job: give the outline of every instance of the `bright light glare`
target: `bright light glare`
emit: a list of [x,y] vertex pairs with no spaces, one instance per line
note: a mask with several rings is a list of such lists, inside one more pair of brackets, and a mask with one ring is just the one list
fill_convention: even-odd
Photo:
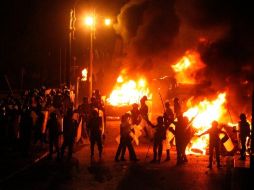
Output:
[[84,21],[87,26],[92,26],[94,23],[94,18],[91,16],[87,16]]
[[107,18],[104,20],[104,24],[107,26],[111,25],[111,19]]
[[87,68],[84,68],[82,71],[82,76],[81,81],[87,81],[87,76],[88,72]]

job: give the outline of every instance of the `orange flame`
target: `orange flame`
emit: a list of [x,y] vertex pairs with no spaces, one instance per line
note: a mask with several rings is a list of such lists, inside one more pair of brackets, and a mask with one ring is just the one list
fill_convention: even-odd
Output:
[[110,96],[107,100],[108,103],[114,106],[119,106],[130,105],[134,103],[139,103],[140,99],[145,95],[150,99],[152,98],[152,94],[151,94],[149,89],[147,86],[147,81],[144,77],[140,77],[137,81],[129,79],[123,75],[120,75],[117,79],[117,83],[116,83],[114,88],[110,95]]
[[183,71],[187,69],[191,66],[192,63],[190,58],[186,56],[184,56],[177,64],[173,65],[172,64],[172,68],[173,68],[175,72],[179,72]]
[[[193,119],[192,124],[193,128],[197,131],[202,132],[210,128],[211,126],[212,121],[216,120],[219,121],[221,120],[223,116],[226,112],[226,107],[225,109],[224,105],[226,101],[226,93],[220,93],[215,100],[210,101],[206,99],[198,103],[197,105],[193,106],[187,110],[184,114],[185,117],[186,115],[189,119]],[[190,154],[191,153],[196,153],[191,150],[199,150],[203,153],[201,154],[206,154],[206,148],[208,145],[208,135],[204,135],[203,137],[197,138],[194,137],[191,141],[190,146],[186,149],[186,153]]]
[[87,81],[87,75],[88,73],[87,68],[84,68],[81,73],[82,75],[81,81]]
[[195,83],[196,81],[195,77],[195,73],[199,70],[205,67],[205,65],[202,61],[198,52],[194,51],[187,51],[183,57],[175,64],[171,66],[173,70],[174,70],[176,74],[176,78],[178,82],[185,83]]

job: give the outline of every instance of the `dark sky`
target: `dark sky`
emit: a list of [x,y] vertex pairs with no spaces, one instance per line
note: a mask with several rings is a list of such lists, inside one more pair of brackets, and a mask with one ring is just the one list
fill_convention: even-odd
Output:
[[[240,77],[251,78],[253,72],[254,38],[253,11],[249,1],[205,0],[104,0],[84,1],[80,0],[76,5],[80,13],[83,7],[93,3],[97,11],[111,14],[118,23],[115,27],[116,31],[110,34],[106,32],[102,35],[97,34],[98,57],[107,53],[115,54],[119,40],[124,44],[122,55],[123,64],[127,64],[131,68],[134,62],[135,69],[148,70],[156,67],[157,60],[162,58],[170,61],[175,59],[174,55],[181,55],[188,49],[195,48],[199,50],[204,61],[208,66],[207,76],[217,76],[222,79]],[[65,65],[68,42],[69,9],[75,2],[70,0],[14,0],[12,1],[1,2],[1,41],[0,60],[1,88],[7,88],[3,76],[6,75],[14,88],[21,88],[22,71],[23,73],[24,87],[30,87],[42,84],[55,85],[59,84],[59,66],[60,62]],[[81,29],[77,27],[75,46],[75,52],[78,64],[86,62],[88,49],[86,36]],[[199,37],[205,37],[207,43],[203,44],[198,41]],[[104,35],[108,35],[111,39],[105,40]],[[223,64],[224,70],[220,69]]]
[[37,85],[39,80],[46,80],[41,77],[50,70],[48,70],[55,58],[50,57],[55,50],[65,46],[65,37],[66,29],[63,21],[65,17],[64,13],[66,9],[65,5],[58,3],[61,1],[51,1],[47,0],[43,1],[35,0],[26,0],[24,1],[15,1],[7,2],[3,5],[1,5],[1,12],[2,24],[1,30],[2,34],[1,43],[1,77],[3,74],[7,75],[14,88],[20,87],[21,75],[22,67],[24,74],[24,80],[29,81],[29,85]]
[[[68,38],[69,16],[70,9],[76,2],[76,9],[82,9],[82,6],[87,6],[94,3],[98,10],[107,2],[105,9],[110,11],[115,18],[121,6],[121,1],[116,0],[109,3],[106,1],[87,1],[81,0],[77,1],[65,0],[26,0],[22,1],[14,0],[13,1],[1,2],[0,11],[2,20],[1,25],[1,38],[0,61],[1,65],[0,74],[1,75],[0,82],[1,88],[6,88],[4,77],[5,74],[14,88],[20,88],[23,72],[23,86],[28,88],[43,84],[54,85],[59,84],[59,78],[60,58],[61,56],[62,70],[62,78],[66,77],[64,71],[66,63],[68,48]],[[79,46],[77,42],[72,46],[76,45]],[[80,15],[76,15],[78,20]],[[81,52],[82,54],[86,54],[86,52]],[[77,35],[81,32],[78,30]],[[84,50],[86,47],[81,46]]]

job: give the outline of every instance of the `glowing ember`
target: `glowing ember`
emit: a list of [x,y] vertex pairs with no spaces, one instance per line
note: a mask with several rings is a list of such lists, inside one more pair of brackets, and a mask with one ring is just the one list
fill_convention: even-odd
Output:
[[[220,93],[216,99],[211,101],[210,101],[206,99],[198,103],[197,105],[193,106],[184,113],[184,116],[186,116],[190,119],[194,118],[192,122],[192,125],[195,130],[196,131],[200,132],[200,133],[210,128],[211,126],[212,121],[216,120],[220,121],[225,113],[226,113],[226,109],[224,105],[226,101],[226,93]],[[206,148],[208,145],[208,135],[205,135],[199,138],[196,137],[192,138],[191,142],[189,147],[187,147],[186,153],[190,154],[191,153],[193,154],[198,153],[194,150],[199,150],[203,153],[201,154],[206,154]]]
[[143,77],[142,77],[137,80],[131,80],[127,78],[129,77],[123,77],[125,76],[121,75],[117,78],[117,82],[115,86],[113,91],[111,92],[110,96],[107,100],[108,103],[114,106],[119,106],[130,105],[134,103],[139,103],[140,99],[145,95],[150,99],[152,98],[152,96],[147,86],[147,82],[145,78]]
[[199,53],[195,51],[187,51],[183,57],[174,65],[171,66],[172,68],[175,72],[177,81],[181,82],[182,83],[195,83],[196,81],[196,77],[195,73],[199,70],[205,67],[205,65],[201,60]]

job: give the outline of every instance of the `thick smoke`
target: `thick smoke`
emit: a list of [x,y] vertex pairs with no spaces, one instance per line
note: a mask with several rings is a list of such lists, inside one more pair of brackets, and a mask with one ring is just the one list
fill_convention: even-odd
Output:
[[118,24],[116,27],[117,31],[123,38],[125,46],[125,50],[126,56],[125,60],[126,64],[130,66],[130,63],[134,63],[133,65],[136,70],[150,70],[153,66],[153,61],[161,52],[165,51],[171,47],[174,39],[178,33],[179,27],[179,20],[174,9],[175,5],[175,1],[163,0],[135,0],[130,1],[122,7],[121,12],[118,17]]
[[250,109],[251,96],[253,85],[253,74],[254,70],[253,66],[254,56],[254,40],[253,36],[254,28],[252,24],[253,22],[253,12],[250,5],[247,3],[241,3],[236,1],[232,2],[216,0],[210,0],[206,1],[198,0],[192,0],[187,3],[184,1],[178,1],[178,10],[181,14],[181,18],[185,18],[181,25],[188,25],[192,30],[201,31],[206,34],[207,39],[206,43],[200,43],[198,49],[201,54],[203,60],[207,66],[205,76],[213,82],[217,89],[226,89],[229,93],[230,97],[228,103],[233,111],[233,113],[238,113],[240,111],[250,113]]
[[254,68],[253,64],[254,58],[254,32],[253,21],[254,17],[252,7],[249,3],[237,1],[217,0],[138,0],[131,0],[122,7],[118,19],[117,31],[122,37],[125,47],[124,67],[128,66],[134,68],[136,73],[138,70],[153,71],[160,66],[161,73],[165,72],[165,68],[170,68],[170,65],[175,63],[173,61],[184,55],[184,52],[191,49],[197,50],[201,55],[202,60],[207,66],[205,72],[205,77],[212,82],[217,89],[229,89],[230,93],[237,98],[241,105],[241,100],[245,100],[244,104],[250,100]]
[[[171,51],[175,52],[177,48],[181,53],[192,48],[197,48],[203,56],[204,61],[212,67],[217,64],[221,65],[222,59],[228,68],[225,72],[226,75],[238,72],[244,68],[252,61],[253,53],[253,25],[251,24],[253,20],[252,12],[247,4],[240,4],[240,2],[232,2],[217,0],[191,0],[187,1],[183,0],[131,0],[122,7],[118,19],[118,23],[116,27],[117,32],[121,35],[124,41],[127,58],[132,57],[143,60],[146,56],[146,63],[163,52],[168,51],[168,55]],[[206,39],[206,43],[199,43],[200,38]],[[216,67],[211,70],[216,71]]]

